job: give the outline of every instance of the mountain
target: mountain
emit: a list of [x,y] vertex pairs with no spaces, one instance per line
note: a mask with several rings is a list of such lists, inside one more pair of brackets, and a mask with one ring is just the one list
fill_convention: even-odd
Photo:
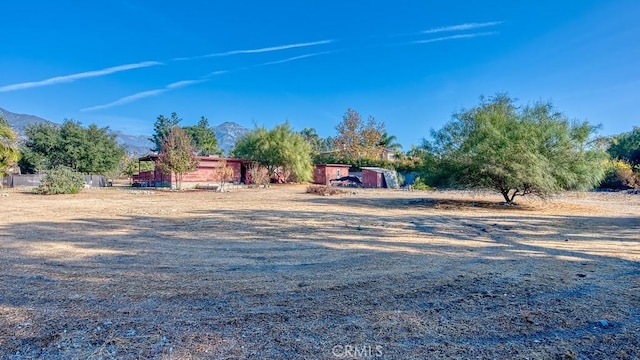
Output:
[[[43,123],[57,126],[61,124],[36,116],[27,114],[20,114],[14,113],[0,107],[0,116],[6,119],[11,127],[17,132],[19,139],[24,140],[26,139],[25,131],[28,126]],[[141,155],[149,152],[153,146],[152,142],[148,140],[149,136],[137,136],[128,134],[118,130],[109,129],[111,133],[116,135],[116,142],[121,145],[131,154],[135,153]]]
[[153,142],[149,140],[150,136],[146,135],[133,135],[125,133],[119,130],[110,129],[111,133],[116,134],[116,143],[123,145],[129,154],[136,154],[139,156],[149,153],[151,149],[155,146]]
[[[116,134],[116,142],[124,147],[129,154],[133,154],[142,155],[148,153],[155,145],[149,140],[150,136],[146,135],[134,135],[128,134],[119,130],[110,129],[111,133]],[[219,147],[227,155],[234,146],[237,139],[250,130],[233,122],[225,122],[213,128],[219,143]],[[0,107],[0,116],[6,119],[11,127],[17,132],[20,139],[26,139],[25,132],[26,128],[30,125],[41,123],[56,125],[60,124],[33,115],[13,113]]]
[[233,122],[225,122],[221,124],[213,127],[216,137],[218,141],[218,147],[223,150],[225,155],[228,155],[230,150],[233,149],[238,138],[251,130]]
[[18,134],[20,138],[24,138],[26,128],[30,125],[41,123],[45,123],[54,125],[58,125],[55,123],[50,121],[33,115],[13,113],[0,107],[0,117],[3,117],[9,124]]

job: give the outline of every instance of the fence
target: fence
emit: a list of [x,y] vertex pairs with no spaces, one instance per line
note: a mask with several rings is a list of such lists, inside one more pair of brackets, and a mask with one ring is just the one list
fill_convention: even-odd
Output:
[[[43,178],[46,174],[41,173],[39,174],[15,174],[7,176],[2,179],[2,183],[3,187],[9,187],[13,188],[18,187],[36,187],[40,185]],[[104,187],[107,185],[106,178],[101,175],[84,175],[85,180],[85,184],[91,187]]]

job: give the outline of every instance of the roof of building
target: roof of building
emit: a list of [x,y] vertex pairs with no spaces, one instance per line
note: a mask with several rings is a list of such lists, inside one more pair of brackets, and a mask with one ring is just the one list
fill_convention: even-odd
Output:
[[[224,160],[232,162],[245,162],[248,160],[237,158],[230,158],[215,156],[197,156],[195,157],[199,160],[216,160],[220,161]],[[140,161],[155,161],[159,158],[159,154],[149,154],[137,159]]]
[[386,168],[372,167],[361,167],[362,170],[368,170],[380,173],[385,172],[395,172],[395,170],[385,169]]
[[315,166],[323,166],[340,167],[351,167],[350,165],[344,164],[315,164]]

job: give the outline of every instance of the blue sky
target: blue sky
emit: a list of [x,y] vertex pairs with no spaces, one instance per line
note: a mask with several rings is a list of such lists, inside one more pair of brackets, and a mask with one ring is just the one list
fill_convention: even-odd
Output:
[[269,127],[287,120],[298,130],[313,126],[321,136],[335,135],[335,127],[349,106],[365,117],[372,115],[408,149],[451,118],[452,113],[477,104],[479,96],[505,92],[525,103],[549,99],[570,118],[602,124],[602,135],[628,131],[640,123],[640,1],[404,1],[393,4],[387,1],[237,1],[233,2],[116,0],[110,1],[2,1],[2,30],[0,34],[0,106],[13,112],[33,114],[58,122],[67,118],[137,134],[151,134],[156,115],[177,112],[185,125],[193,124],[204,114],[213,125],[229,120],[251,128],[255,124]]

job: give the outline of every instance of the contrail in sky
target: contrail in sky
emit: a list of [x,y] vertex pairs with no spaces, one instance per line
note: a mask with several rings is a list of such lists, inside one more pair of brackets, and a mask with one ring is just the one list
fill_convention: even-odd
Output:
[[155,61],[145,61],[147,62],[142,62],[111,67],[99,70],[85,72],[62,76],[55,77],[40,81],[19,83],[0,87],[0,92],[6,92],[24,89],[39,87],[72,82],[81,79],[103,76],[119,72],[140,68],[162,65],[162,63]]
[[498,32],[482,32],[478,33],[462,34],[457,35],[453,35],[449,36],[430,39],[412,41],[411,44],[423,44],[437,42],[457,39],[472,38],[484,36],[488,36],[498,34]]
[[475,23],[468,23],[449,26],[444,27],[434,28],[427,30],[421,32],[424,34],[430,34],[444,32],[460,31],[476,29],[481,28],[495,26],[503,23],[500,21],[491,21],[493,22]]
[[201,83],[208,81],[207,79],[202,79],[198,80],[184,80],[171,83],[167,85],[163,88],[150,90],[145,91],[126,96],[109,103],[84,108],[79,111],[86,112],[106,109],[134,102],[141,99],[158,95],[169,91],[175,89],[186,87],[194,84]]
[[[159,65],[163,65],[163,63],[156,61],[147,61],[138,63],[128,64],[111,67],[99,70],[91,71],[55,77],[39,81],[18,83],[7,85],[0,87],[0,92],[6,92],[65,83],[73,82],[80,79],[103,76],[123,71]],[[201,58],[221,57],[242,54],[248,54],[263,53],[298,48],[328,44],[334,42],[334,40],[323,40],[311,42],[297,43],[268,47],[254,49],[236,50],[192,57],[178,58],[172,60],[189,60]]]
[[[179,81],[166,85],[164,88],[151,90],[140,92],[132,95],[126,96],[109,103],[85,108],[81,109],[82,112],[101,110],[130,103],[147,97],[157,96],[158,95],[174,89],[181,88],[195,84],[209,81],[208,78],[218,75],[225,74],[232,71],[228,70],[219,70],[206,75],[203,79],[197,80],[187,80]],[[307,54],[259,64],[235,70],[235,71],[264,66],[279,64],[302,59],[325,54],[331,53],[331,51]]]
[[112,102],[106,104],[89,107],[81,109],[82,112],[92,111],[105,109],[129,103],[136,101],[143,98],[154,96],[158,95],[165,92],[170,90],[167,87],[162,89],[158,89],[140,92],[132,95],[126,96]]
[[335,41],[331,39],[328,40],[324,40],[312,42],[298,43],[276,46],[253,49],[237,50],[209,54],[191,57],[176,58],[172,60],[190,60],[195,59],[215,57],[219,57],[242,54],[249,54],[270,52],[305,47],[329,44]]
[[298,56],[291,57],[280,60],[273,61],[267,62],[252,66],[253,67],[254,67],[279,64],[288,62],[302,59],[316,56],[336,52],[334,51],[324,51],[326,52],[321,52],[306,54]]

